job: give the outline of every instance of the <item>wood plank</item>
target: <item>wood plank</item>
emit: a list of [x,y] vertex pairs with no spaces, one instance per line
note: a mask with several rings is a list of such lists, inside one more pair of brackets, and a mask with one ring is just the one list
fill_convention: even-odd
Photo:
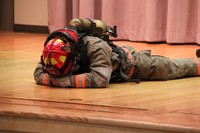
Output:
[[[172,112],[163,111],[162,112],[156,112],[148,110],[144,110],[132,108],[127,108],[113,107],[93,105],[75,104],[69,103],[50,103],[42,101],[33,101],[32,105],[29,101],[22,101],[14,99],[10,101],[7,99],[0,99],[5,103],[1,103],[0,116],[9,116],[9,118],[5,117],[2,117],[1,121],[8,122],[4,120],[11,120],[15,123],[17,123],[13,121],[18,121],[18,119],[23,119],[23,121],[31,120],[35,121],[35,119],[40,120],[41,124],[46,121],[53,121],[78,123],[87,124],[92,127],[94,125],[107,126],[117,128],[119,127],[124,128],[128,128],[128,129],[132,128],[133,132],[136,129],[151,131],[150,130],[154,131],[165,132],[165,131],[172,132],[187,132],[191,131],[193,132],[200,131],[198,128],[192,127],[190,125],[192,121],[194,126],[194,121],[199,119],[199,117],[188,115],[190,119],[187,120],[187,126],[180,126],[177,122],[177,117],[181,118],[185,115],[175,114]],[[164,118],[167,118],[163,124],[163,120],[159,119],[160,115]],[[5,129],[5,125],[1,125],[0,129]],[[6,105],[10,102],[14,104],[8,104],[12,106],[9,106]],[[17,127],[12,127],[15,128],[17,131]],[[31,131],[31,128],[27,130]],[[23,126],[18,124],[16,125]],[[157,121],[154,120],[157,119]]]

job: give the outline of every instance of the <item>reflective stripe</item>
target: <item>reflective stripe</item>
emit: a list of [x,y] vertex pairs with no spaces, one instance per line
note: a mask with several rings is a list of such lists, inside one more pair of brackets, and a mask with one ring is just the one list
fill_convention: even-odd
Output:
[[131,78],[134,72],[134,66],[132,66],[128,75],[129,78]]
[[79,84],[78,75],[75,75],[75,85],[78,89],[79,88]]
[[48,74],[44,74],[42,79],[42,83],[45,85],[48,85]]
[[49,83],[48,80],[49,82],[49,77],[47,73],[46,75],[46,85],[50,84]]
[[85,74],[80,74],[82,75],[75,75],[75,87],[78,88],[85,88],[86,86],[86,79]]
[[82,87],[85,88],[86,86],[86,78],[84,73],[82,76]]
[[195,63],[197,66],[197,75],[200,75],[200,60],[196,59],[193,59]]
[[45,73],[42,78],[42,84],[45,84]]

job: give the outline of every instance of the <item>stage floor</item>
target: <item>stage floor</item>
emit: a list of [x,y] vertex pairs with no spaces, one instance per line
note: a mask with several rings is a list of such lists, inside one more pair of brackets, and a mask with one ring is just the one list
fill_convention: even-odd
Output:
[[[59,122],[66,122],[70,127],[65,127],[71,131],[82,132],[92,130],[96,133],[101,132],[114,132],[118,133],[133,132],[150,132],[200,132],[200,77],[163,81],[146,81],[138,84],[134,83],[109,84],[108,88],[88,89],[60,88],[36,85],[33,78],[33,72],[42,52],[43,43],[48,35],[44,34],[18,33],[0,31],[0,117],[0,131],[40,132],[50,132],[57,131],[62,132],[64,128],[59,129],[51,123],[44,123],[48,121]],[[151,49],[153,54],[160,54],[172,58],[194,58],[196,49],[200,47],[200,45],[190,44],[178,45],[180,44],[172,45],[159,43],[153,44],[119,41],[115,43],[121,43],[133,46],[136,50]],[[69,124],[76,123],[73,126]],[[33,119],[33,123],[29,121]],[[40,122],[40,126],[36,124]],[[30,125],[35,124],[35,127]]]

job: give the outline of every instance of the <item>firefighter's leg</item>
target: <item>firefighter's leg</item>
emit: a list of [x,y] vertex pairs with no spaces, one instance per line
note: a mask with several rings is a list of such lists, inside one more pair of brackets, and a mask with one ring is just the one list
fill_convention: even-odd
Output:
[[171,59],[161,56],[153,55],[152,56],[150,51],[141,51],[136,55],[135,59],[137,67],[136,69],[137,71],[134,78],[138,78],[144,80],[165,80],[179,78],[194,76],[195,76],[199,75],[200,71],[199,69],[200,65],[200,61],[196,59]]
[[169,77],[167,78],[171,79],[180,78],[187,77],[191,77],[200,75],[200,60],[196,59],[172,59],[170,60],[169,61]]

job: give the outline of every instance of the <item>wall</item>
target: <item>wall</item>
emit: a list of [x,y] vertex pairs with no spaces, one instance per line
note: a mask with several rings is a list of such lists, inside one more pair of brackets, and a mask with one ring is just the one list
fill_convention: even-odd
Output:
[[0,0],[0,30],[4,30],[13,31],[14,15],[14,0]]
[[14,24],[27,25],[47,26],[48,24],[48,9],[47,11],[48,0],[14,0]]

